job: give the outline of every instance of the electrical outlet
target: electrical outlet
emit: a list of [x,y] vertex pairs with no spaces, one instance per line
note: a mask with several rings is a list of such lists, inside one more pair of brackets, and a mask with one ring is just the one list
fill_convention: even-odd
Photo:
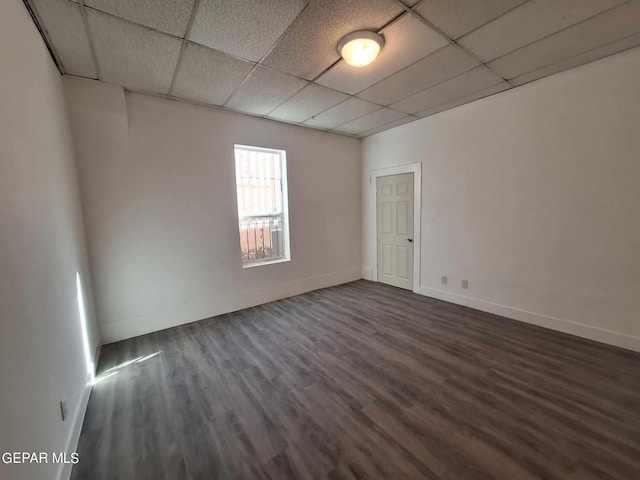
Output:
[[67,408],[66,401],[60,401],[60,409],[61,413],[62,421],[66,421],[65,420],[67,416]]
[[462,280],[461,285],[462,283],[462,287],[463,289],[467,289],[469,288],[469,284],[468,280]]
[[447,285],[448,281],[448,277],[446,276],[442,276],[441,279],[441,281],[443,285]]

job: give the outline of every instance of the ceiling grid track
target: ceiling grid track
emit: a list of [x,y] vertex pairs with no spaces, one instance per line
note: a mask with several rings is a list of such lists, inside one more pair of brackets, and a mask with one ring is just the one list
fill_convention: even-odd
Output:
[[[415,11],[415,8],[423,2],[419,2],[413,6],[410,7],[401,2],[407,12],[412,14],[427,26],[442,36],[452,45],[460,49],[490,71],[501,78],[504,81],[513,87],[509,80],[491,69],[485,62],[462,46],[455,40],[450,37],[442,30],[431,22]],[[503,15],[497,17],[492,19],[485,23],[486,25]],[[520,4],[514,8],[518,8],[524,4]],[[482,25],[473,30],[481,29]],[[505,12],[502,14],[504,15],[509,12]]]
[[170,85],[168,90],[167,95],[171,95],[172,93],[178,72],[183,59],[184,54],[195,18],[200,4],[200,0],[194,0],[194,2],[191,13],[189,21],[184,35],[180,51],[172,77]]
[[[619,38],[598,46],[591,48],[580,53],[579,55],[585,55],[621,41],[636,37],[638,36],[640,32],[636,32],[628,35],[624,37]],[[512,81],[521,77],[529,75],[539,70],[551,68],[564,62],[572,59],[570,58],[564,59],[548,64],[546,64],[533,70],[517,76],[511,79]],[[633,48],[635,48],[639,45],[632,45],[617,51],[614,53],[620,53]],[[514,85],[514,88],[518,87],[525,84],[530,82],[525,82]],[[574,66],[579,66],[583,64],[582,62]],[[590,61],[588,61],[584,63],[590,63]],[[630,0],[633,1],[638,1],[636,0]]]
[[[263,56],[255,63],[254,67],[234,90],[224,102],[222,105],[225,106],[237,91],[244,85],[259,66],[270,69],[279,73],[283,73],[276,69],[272,69],[263,64],[264,61],[268,56],[275,48],[280,41],[287,32],[291,29],[293,25],[308,7],[307,3],[301,10],[296,17],[278,37],[275,41]],[[301,77],[293,76],[305,81],[309,81]],[[298,93],[297,91],[294,95]]]
[[57,68],[61,75],[65,74],[64,65],[56,51],[55,47],[49,36],[46,28],[40,16],[36,7],[28,0],[23,0],[23,3],[32,19],[46,46]]
[[95,47],[91,33],[86,8],[84,2],[86,0],[79,0],[78,5],[79,5],[80,13],[83,23],[89,46],[93,60],[96,72],[97,79],[101,81],[101,71]]
[[580,21],[567,26],[566,27],[548,34],[516,48],[500,55],[490,60],[489,64],[490,63],[507,56],[513,53],[523,49],[529,46],[553,36],[587,22],[601,15],[603,15],[624,5],[629,4],[638,0],[628,0],[620,4],[615,5],[607,9],[602,11],[595,15],[585,18]]

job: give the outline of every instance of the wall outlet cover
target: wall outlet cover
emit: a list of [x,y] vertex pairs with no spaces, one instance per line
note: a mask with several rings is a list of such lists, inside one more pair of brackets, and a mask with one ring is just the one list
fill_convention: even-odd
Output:
[[462,280],[462,287],[463,289],[467,289],[469,288],[469,284],[468,280]]

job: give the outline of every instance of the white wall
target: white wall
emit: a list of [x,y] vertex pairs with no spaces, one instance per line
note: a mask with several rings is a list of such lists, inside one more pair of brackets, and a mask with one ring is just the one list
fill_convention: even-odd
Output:
[[[364,139],[363,143],[364,253],[364,276],[370,276],[375,260],[375,207],[368,178],[373,169],[422,161],[422,252],[420,293],[640,351],[640,49],[633,50]],[[460,288],[462,278],[470,281],[469,291]],[[440,284],[443,275],[449,276],[448,286]]]
[[[99,342],[95,326],[72,144],[64,102],[62,80],[23,3],[18,0],[3,0],[0,6],[0,201],[0,451],[30,451],[61,452],[75,448],[89,392],[88,381],[76,292],[76,272],[80,273],[84,282],[92,353]],[[0,462],[0,478],[5,479],[53,479],[63,472],[61,466],[53,464],[11,466]],[[67,400],[68,419],[61,422],[59,400]]]
[[[78,158],[82,194],[101,334],[107,343],[319,288],[361,278],[361,208],[359,140],[223,111],[124,92],[119,87],[73,77],[64,78]],[[291,248],[292,262],[241,269],[237,220],[233,147],[235,143],[283,149],[287,150]]]

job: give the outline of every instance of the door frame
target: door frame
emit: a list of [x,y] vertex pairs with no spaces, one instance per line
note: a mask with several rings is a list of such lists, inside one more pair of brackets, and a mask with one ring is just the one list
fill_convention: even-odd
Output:
[[[376,189],[377,178],[380,177],[400,174],[413,173],[413,202],[414,206],[413,211],[413,237],[414,241],[413,258],[413,273],[412,292],[417,293],[420,286],[420,279],[421,219],[421,169],[422,165],[419,161],[418,163],[407,164],[390,167],[376,169],[372,169],[370,177],[370,185],[369,198],[374,211],[374,228],[373,235],[377,242],[377,223],[378,219]],[[377,283],[377,264],[378,260],[377,243],[372,256],[369,260],[372,272],[372,280]]]

